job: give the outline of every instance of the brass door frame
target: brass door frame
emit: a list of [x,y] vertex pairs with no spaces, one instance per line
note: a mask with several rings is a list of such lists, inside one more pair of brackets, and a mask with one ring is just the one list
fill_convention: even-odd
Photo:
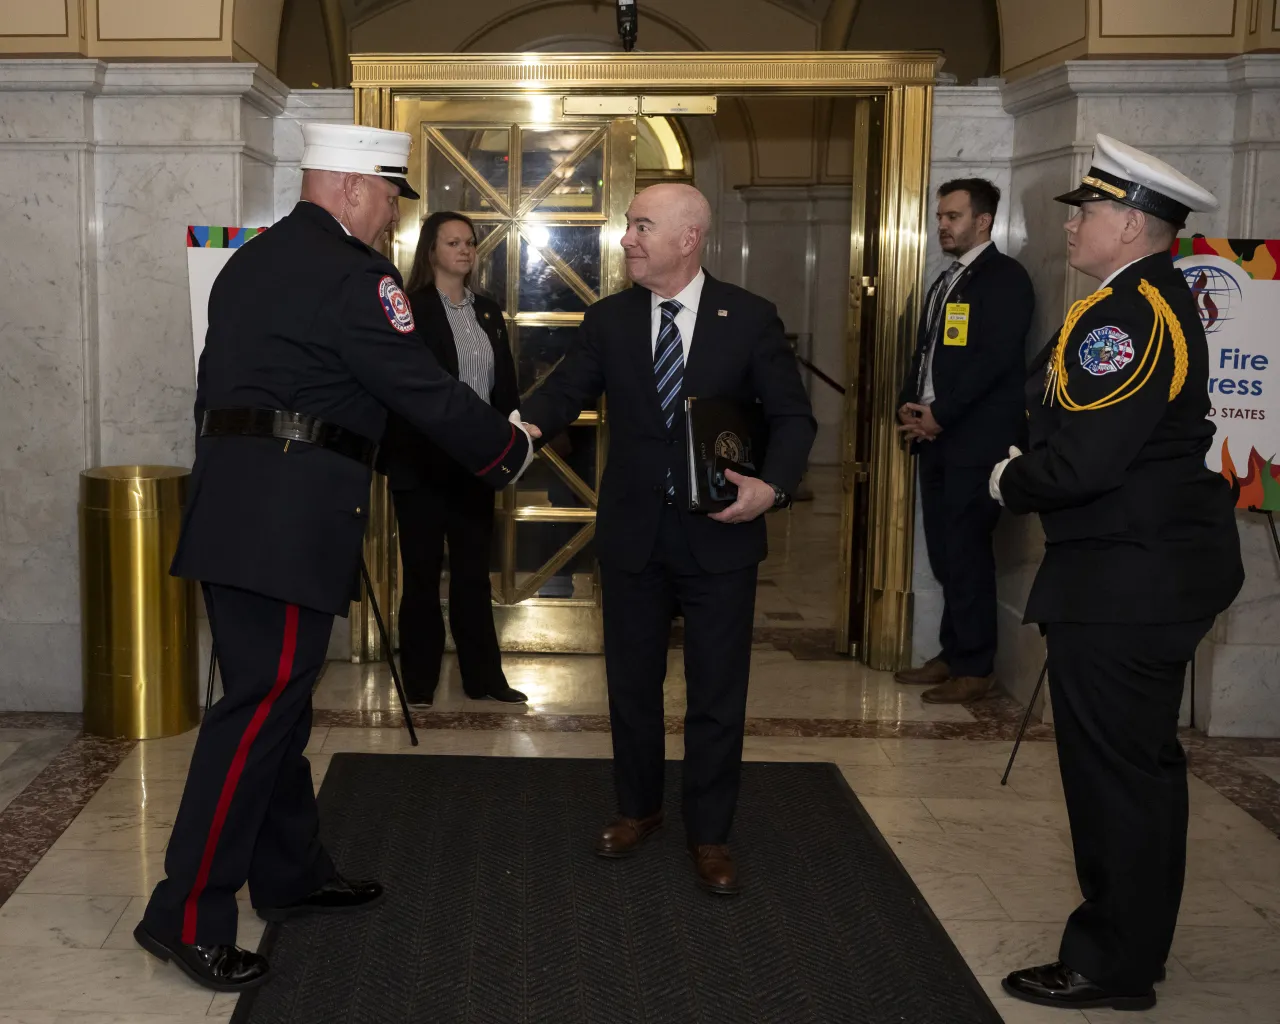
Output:
[[[853,408],[859,389],[849,386],[843,430],[842,592],[838,647],[848,651],[855,567],[865,560],[862,659],[875,668],[896,668],[909,656],[911,639],[914,484],[910,455],[897,439],[894,423],[897,388],[910,359],[921,299],[925,254],[932,92],[940,58],[935,52],[816,53],[352,54],[355,121],[371,127],[393,126],[393,96],[403,93],[434,96],[625,95],[644,97],[777,95],[879,97],[883,102],[875,274],[866,274],[867,176],[854,179],[847,351],[850,369],[873,366],[870,413]],[[385,492],[374,504],[366,553],[383,608],[394,591],[395,568],[386,551],[394,526]],[[368,602],[362,600],[352,610],[352,659],[362,661],[384,658]],[[867,552],[859,552],[852,542],[855,499],[865,473]],[[875,296],[874,355],[865,361],[861,352],[864,301]],[[851,132],[859,132],[870,107],[859,103]]]

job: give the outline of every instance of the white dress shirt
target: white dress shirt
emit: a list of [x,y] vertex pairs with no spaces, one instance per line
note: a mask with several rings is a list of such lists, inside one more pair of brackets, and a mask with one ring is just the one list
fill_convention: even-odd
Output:
[[[701,268],[694,279],[679,293],[672,298],[680,303],[682,308],[675,318],[676,325],[681,337],[683,359],[687,363],[701,296],[705,280],[705,273]],[[661,304],[667,300],[654,293],[651,297],[651,355],[656,353],[656,347],[662,323]]]
[[[938,301],[939,310],[943,308],[964,269],[970,266],[993,242],[989,240],[971,249],[954,261],[961,265],[949,282],[944,294]],[[936,397],[932,376],[934,348],[937,340],[937,331],[935,331],[926,354],[927,365],[924,383],[921,391],[920,404],[931,405]]]

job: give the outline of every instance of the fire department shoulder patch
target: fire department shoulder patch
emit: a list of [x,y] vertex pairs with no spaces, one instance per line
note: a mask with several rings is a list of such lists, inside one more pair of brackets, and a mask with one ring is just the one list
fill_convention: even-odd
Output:
[[400,333],[407,334],[414,331],[415,325],[409,300],[393,277],[386,275],[381,278],[379,285],[379,299],[392,327]]
[[1080,346],[1079,355],[1081,366],[1091,375],[1102,376],[1122,370],[1134,359],[1134,345],[1129,335],[1116,326],[1108,326],[1093,330]]

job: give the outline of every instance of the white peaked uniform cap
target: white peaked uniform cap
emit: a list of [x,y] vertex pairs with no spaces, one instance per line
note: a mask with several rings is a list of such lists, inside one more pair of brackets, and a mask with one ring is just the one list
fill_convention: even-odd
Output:
[[407,133],[361,126],[308,122],[302,124],[304,151],[301,163],[303,169],[347,172],[381,176],[399,185],[401,197],[416,200],[421,197],[408,183],[407,178],[411,136]]
[[1076,206],[1092,201],[1113,200],[1154,215],[1181,227],[1191,211],[1215,211],[1220,204],[1214,195],[1166,162],[1104,134],[1098,134],[1091,166],[1078,188],[1055,198],[1060,202]]

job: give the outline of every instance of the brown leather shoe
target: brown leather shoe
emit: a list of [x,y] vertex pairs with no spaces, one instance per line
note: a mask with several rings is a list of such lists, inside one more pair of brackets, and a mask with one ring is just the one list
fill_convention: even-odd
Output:
[[996,678],[992,675],[984,677],[954,677],[940,685],[926,691],[920,696],[923,701],[933,704],[956,704],[979,700],[989,696]]
[[660,811],[654,815],[640,819],[624,817],[618,818],[603,829],[594,849],[599,856],[607,858],[622,858],[632,855],[663,823],[664,814]]
[[950,676],[949,668],[945,662],[938,656],[927,661],[924,665],[917,668],[908,668],[895,673],[894,678],[897,683],[908,685],[928,685],[932,686],[946,682]]
[[693,859],[700,887],[709,892],[724,895],[737,895],[741,890],[737,876],[737,869],[727,845],[697,845],[690,847],[690,854]]

